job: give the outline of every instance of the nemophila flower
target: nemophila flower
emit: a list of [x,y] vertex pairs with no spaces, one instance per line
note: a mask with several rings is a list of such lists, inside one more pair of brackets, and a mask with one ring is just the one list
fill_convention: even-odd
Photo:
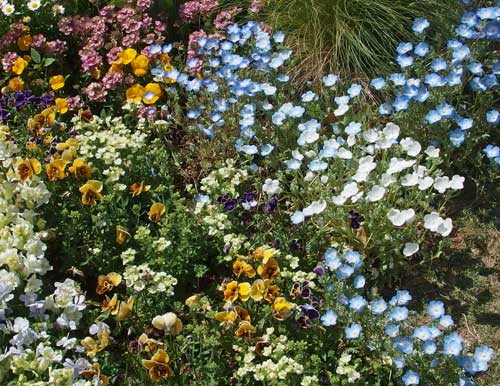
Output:
[[347,91],[348,95],[352,98],[353,98],[360,95],[362,88],[362,86],[356,83],[353,83],[349,88]]
[[432,71],[436,72],[442,71],[447,69],[447,61],[443,59],[439,58],[432,60],[431,67]]
[[439,325],[445,329],[450,327],[454,325],[454,322],[451,316],[449,315],[442,315],[439,321]]
[[427,19],[423,18],[416,18],[413,23],[412,28],[413,31],[420,34],[424,32],[424,30],[428,28],[430,25],[429,21]]
[[470,50],[468,46],[461,44],[454,48],[452,52],[452,57],[454,61],[459,62],[465,60],[470,54]]
[[406,373],[402,376],[403,384],[404,382],[405,386],[413,385],[417,385],[420,383],[420,379],[419,374],[411,370],[409,370],[405,372]]
[[467,130],[473,127],[474,123],[473,119],[469,118],[465,118],[460,116],[456,116],[455,121],[459,126],[461,130]]
[[461,146],[465,140],[465,131],[459,128],[456,129],[449,132],[449,139],[453,147],[457,147],[457,148]]
[[386,86],[386,82],[384,78],[380,77],[378,78],[372,79],[370,83],[371,87],[372,87],[377,90],[381,90],[382,89]]
[[412,66],[414,62],[414,58],[412,56],[404,54],[405,55],[398,55],[396,59],[396,60],[398,64],[402,69]]
[[148,215],[149,220],[155,222],[159,222],[160,220],[166,212],[166,208],[164,204],[160,203],[154,203],[150,208]]
[[349,249],[347,250],[346,250],[342,256],[343,260],[350,264],[354,267],[356,268],[360,267],[362,263],[361,258],[361,256],[359,252]]
[[402,42],[397,46],[396,50],[398,54],[403,55],[413,50],[413,44],[410,42]]
[[365,308],[368,303],[361,295],[356,295],[358,296],[355,296],[349,300],[349,308],[356,312],[360,312]]
[[404,337],[398,336],[394,338],[393,347],[397,350],[403,353],[408,355],[412,353],[414,350],[413,341],[408,337]]
[[379,106],[379,113],[382,115],[388,115],[392,114],[393,110],[392,106],[389,102],[385,102]]
[[408,96],[404,95],[399,95],[401,96],[397,96],[395,100],[392,105],[392,106],[396,112],[399,112],[408,109],[410,99]]
[[381,315],[387,310],[388,306],[384,299],[380,298],[382,299],[373,300],[370,302],[370,306],[371,312],[374,315]]
[[476,361],[480,362],[484,362],[488,363],[493,357],[494,353],[493,349],[485,345],[481,345],[475,349],[473,356]]
[[296,211],[291,215],[290,219],[293,224],[298,224],[304,222],[305,218],[305,216],[303,212],[301,211]]
[[487,38],[493,40],[500,40],[500,22],[497,20],[493,20],[489,22],[486,25],[483,30],[486,35]]
[[419,251],[419,245],[416,243],[406,243],[403,250],[403,255],[407,256],[407,257],[411,256]]
[[408,317],[408,309],[405,307],[395,307],[391,312],[389,317],[390,317],[391,320],[398,322],[406,320]]
[[399,326],[394,324],[388,324],[384,329],[384,333],[388,336],[392,338],[394,338],[398,336],[399,334]]
[[415,219],[415,212],[412,208],[408,209],[400,211],[400,210],[394,208],[390,208],[392,209],[388,212],[387,217],[391,222],[394,225],[399,227],[404,225],[405,224],[411,224]]
[[318,97],[315,93],[311,91],[308,91],[302,95],[301,98],[302,102],[305,103],[311,102],[317,100],[318,98]]
[[434,319],[438,319],[445,314],[444,305],[445,304],[441,301],[430,301],[428,305],[427,310],[428,314]]
[[462,350],[462,343],[464,339],[459,335],[455,332],[452,332],[444,336],[443,347],[443,353],[447,355],[452,355],[456,356],[460,355],[460,354]]
[[461,84],[462,83],[461,76],[462,75],[455,71],[450,71],[446,77],[446,81],[448,85],[448,86],[453,87]]
[[482,151],[486,156],[488,159],[495,158],[500,156],[500,147],[489,144],[489,145],[486,146]]
[[494,125],[495,126],[499,124],[500,120],[500,112],[496,110],[491,110],[486,113],[486,120],[490,125]]
[[446,85],[446,79],[440,76],[439,74],[435,73],[425,74],[424,80],[425,84],[432,88],[441,87],[445,85]]
[[420,42],[415,46],[414,51],[415,54],[420,57],[424,57],[429,53],[430,49],[430,47],[428,43],[424,42]]
[[394,73],[390,75],[389,80],[396,86],[404,86],[406,82],[406,78],[404,74],[400,73]]
[[321,317],[321,321],[323,326],[328,327],[336,325],[337,321],[337,315],[334,311],[330,310],[329,310],[322,316]]
[[422,341],[426,341],[432,338],[431,332],[429,327],[425,325],[422,325],[422,326],[415,328],[413,333],[413,337]]
[[326,162],[318,159],[311,161],[307,166],[309,170],[314,171],[322,171],[327,169],[328,165]]
[[343,264],[339,266],[336,272],[336,276],[338,280],[344,280],[350,277],[354,272],[354,267],[350,266],[352,265],[345,264]]
[[473,61],[468,64],[467,68],[471,74],[472,74],[476,76],[482,76],[484,73],[484,71],[481,63]]
[[329,74],[327,75],[322,77],[322,81],[323,83],[326,87],[330,87],[334,86],[337,82],[338,78],[338,76],[334,74]]
[[350,327],[345,327],[344,330],[346,339],[355,339],[359,338],[360,335],[362,330],[362,326],[361,325],[357,323],[354,323],[349,326]]

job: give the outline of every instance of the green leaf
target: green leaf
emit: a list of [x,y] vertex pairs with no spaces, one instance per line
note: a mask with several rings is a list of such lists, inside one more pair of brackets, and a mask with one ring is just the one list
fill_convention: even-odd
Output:
[[44,64],[42,64],[46,67],[50,66],[51,64],[55,62],[55,58],[47,58],[45,59],[44,60]]
[[38,64],[41,63],[41,58],[40,54],[36,49],[32,48],[30,50],[32,60],[36,63]]

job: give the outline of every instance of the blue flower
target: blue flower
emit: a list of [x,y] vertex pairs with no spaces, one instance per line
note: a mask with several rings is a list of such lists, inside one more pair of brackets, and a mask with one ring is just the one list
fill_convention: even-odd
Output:
[[456,333],[457,332],[452,332],[444,337],[443,348],[443,353],[447,355],[452,355],[456,356],[460,355],[460,354],[462,350],[462,346],[463,338]]
[[471,61],[467,67],[467,68],[471,74],[475,75],[476,76],[482,76],[484,73],[481,63],[473,61],[472,63]]
[[432,88],[444,86],[446,84],[446,80],[438,74],[436,73],[429,73],[431,74],[426,74],[424,78],[424,82]]
[[419,34],[424,32],[424,30],[430,26],[430,24],[428,20],[424,18],[416,18],[413,23],[412,30],[417,33],[419,33]]
[[440,114],[435,110],[431,110],[426,114],[425,119],[429,124],[433,124],[440,121],[442,119],[441,114]]
[[452,56],[453,60],[458,62],[462,61],[470,55],[470,50],[468,46],[462,44],[462,45],[459,46],[453,49]]
[[[377,299],[379,300],[374,300],[370,302],[370,305],[372,314],[376,315],[380,315],[384,313],[387,309],[388,306],[384,299]],[[396,327],[398,326],[392,325]]]
[[453,118],[455,113],[455,111],[454,107],[444,102],[436,106],[436,111],[444,118]]
[[356,97],[356,96],[360,95],[362,88],[362,86],[356,83],[353,83],[349,88],[347,91],[348,95],[352,98]]
[[344,130],[346,134],[351,135],[355,135],[361,132],[361,123],[357,122],[350,122],[348,126]]
[[428,355],[432,355],[437,351],[437,347],[435,343],[434,342],[429,340],[430,341],[426,341],[422,346],[422,349],[424,353]]
[[401,95],[397,97],[393,103],[394,110],[397,112],[405,110],[408,108],[410,99],[408,96],[404,95]]
[[357,323],[354,323],[350,325],[352,326],[346,327],[344,328],[346,339],[355,339],[359,337],[362,330],[362,329],[361,325]]
[[482,151],[486,156],[488,159],[495,158],[500,156],[500,147],[489,144],[489,145],[486,146]]
[[398,55],[396,59],[397,62],[402,69],[412,66],[414,62],[414,58],[412,56],[404,54],[405,55]]
[[354,268],[351,266],[346,264],[342,264],[338,269],[336,275],[336,276],[338,280],[344,280],[350,277],[354,272]]
[[397,305],[406,305],[411,299],[412,301],[412,297],[410,294],[407,290],[398,290],[395,295],[391,298],[390,303],[390,304],[394,306]]
[[473,356],[476,361],[480,362],[484,362],[488,363],[492,358],[494,354],[494,350],[491,348],[485,345],[481,345],[475,349],[474,354]]
[[305,216],[303,212],[301,211],[295,211],[290,218],[293,224],[298,224],[303,222],[305,218]]
[[428,43],[424,42],[420,42],[415,46],[414,51],[415,54],[420,57],[424,57],[429,53],[430,49],[430,47]]
[[385,102],[379,106],[379,113],[382,115],[388,115],[392,114],[393,110],[392,106],[389,102]]
[[451,87],[459,85],[462,83],[461,76],[461,74],[455,71],[450,71],[446,77],[447,84]]
[[391,325],[387,325],[384,330],[385,334],[390,337],[393,338],[397,337],[399,334],[399,327],[398,325],[390,324]]
[[418,385],[420,382],[419,374],[411,370],[408,370],[402,377],[403,383],[406,385],[404,386],[414,385]]
[[372,81],[370,83],[370,84],[374,89],[379,90],[383,89],[385,87],[386,83],[385,79],[381,77],[370,80]]
[[359,289],[363,288],[365,286],[366,282],[366,280],[364,276],[363,275],[359,275],[355,277],[353,282],[354,286],[354,288]]
[[308,91],[302,95],[301,98],[302,102],[305,103],[306,103],[317,100],[318,98],[318,97],[315,93],[311,91]]
[[448,69],[447,68],[447,64],[446,60],[440,58],[434,59],[431,64],[431,69],[435,72],[437,72]]
[[394,339],[393,347],[399,351],[403,353],[408,355],[412,353],[413,351],[413,343],[411,339],[407,337],[399,337],[399,336],[395,338]]
[[332,326],[336,325],[337,321],[337,315],[334,311],[330,310],[328,310],[321,318],[322,325],[326,327]]
[[454,325],[454,322],[451,316],[449,315],[444,315],[440,318],[439,323],[439,325],[444,328],[448,328]]
[[343,256],[342,256],[345,261],[350,264],[357,268],[362,265],[361,264],[361,256],[359,252],[349,249],[344,252]]
[[322,171],[327,169],[328,165],[328,163],[318,159],[311,161],[307,166],[309,170],[314,171]]
[[261,146],[260,154],[263,156],[267,156],[268,155],[273,151],[274,147],[272,144],[265,144]]
[[473,127],[474,122],[473,119],[469,118],[465,118],[460,116],[456,116],[455,121],[459,126],[462,130],[467,130]]
[[391,320],[398,322],[406,320],[408,317],[408,309],[405,307],[395,307],[391,312],[389,316]]
[[424,341],[430,340],[432,336],[431,337],[431,332],[429,327],[425,325],[423,325],[414,329],[413,337],[421,340]]
[[399,86],[404,86],[406,82],[406,79],[404,74],[400,73],[394,73],[390,75],[389,79],[394,85]]
[[464,377],[460,377],[457,386],[475,386],[474,382],[471,381],[471,379]]
[[349,308],[355,311],[356,312],[360,312],[366,307],[367,303],[367,301],[360,295],[356,295],[358,296],[355,296],[349,300]]
[[413,44],[410,42],[402,42],[397,46],[396,50],[398,54],[403,55],[413,50]]
[[496,110],[491,110],[486,113],[486,121],[491,125],[495,125],[496,127],[500,121],[500,112],[499,112]]
[[405,367],[406,363],[405,358],[401,356],[393,358],[393,364],[394,364],[396,368],[401,369]]
[[453,146],[457,148],[461,146],[465,140],[465,131],[464,131],[459,128],[456,129],[449,132],[449,139]]
[[285,33],[281,31],[279,31],[273,34],[273,39],[275,42],[276,43],[280,44],[284,42],[285,38]]

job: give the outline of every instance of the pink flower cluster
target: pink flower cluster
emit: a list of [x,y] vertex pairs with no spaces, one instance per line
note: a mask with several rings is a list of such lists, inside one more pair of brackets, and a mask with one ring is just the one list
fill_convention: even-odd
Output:
[[262,9],[264,6],[264,4],[265,0],[252,0],[252,2],[250,10],[251,13],[259,13]]
[[0,36],[0,50],[2,50],[7,47],[13,44],[15,44],[17,39],[24,34],[23,24],[22,21],[18,21],[17,23],[13,25],[7,33],[2,36]]
[[208,14],[212,12],[216,8],[218,4],[217,0],[192,0],[180,5],[179,8],[179,14],[182,20],[186,22],[192,22],[195,17]]
[[19,56],[17,53],[13,52],[8,52],[3,56],[1,61],[4,72],[10,72],[15,61]]
[[216,29],[221,30],[225,29],[228,25],[233,23],[234,21],[233,19],[235,15],[239,14],[242,10],[242,8],[236,7],[232,7],[218,13],[214,21],[214,25]]

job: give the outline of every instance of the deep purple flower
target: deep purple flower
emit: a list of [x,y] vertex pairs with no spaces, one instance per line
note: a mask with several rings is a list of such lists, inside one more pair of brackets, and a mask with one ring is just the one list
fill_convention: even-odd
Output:
[[350,216],[351,216],[350,220],[350,224],[352,229],[356,230],[360,228],[361,224],[365,219],[364,218],[361,214],[356,211],[351,209],[349,212]]
[[277,207],[278,203],[278,200],[276,196],[273,196],[265,205],[264,209],[265,213],[269,214],[273,212]]
[[226,195],[221,196],[216,199],[216,202],[219,204],[224,204],[230,199],[230,195],[228,194],[224,194]]
[[271,243],[271,247],[275,249],[279,249],[280,245],[280,241],[276,239],[277,240],[275,240]]
[[313,272],[317,274],[319,276],[324,276],[326,272],[325,268],[321,265],[318,264],[313,270]]
[[229,199],[225,204],[224,209],[228,211],[232,211],[236,206],[238,202],[236,199]]
[[310,319],[307,315],[300,315],[297,319],[296,321],[298,325],[302,328],[309,328],[312,324],[312,323]]
[[5,109],[0,108],[0,119],[5,122],[5,120],[6,122],[9,116],[11,114]]
[[308,318],[312,320],[317,319],[320,317],[320,313],[312,305],[308,304],[305,304],[300,306],[301,312],[307,316]]

